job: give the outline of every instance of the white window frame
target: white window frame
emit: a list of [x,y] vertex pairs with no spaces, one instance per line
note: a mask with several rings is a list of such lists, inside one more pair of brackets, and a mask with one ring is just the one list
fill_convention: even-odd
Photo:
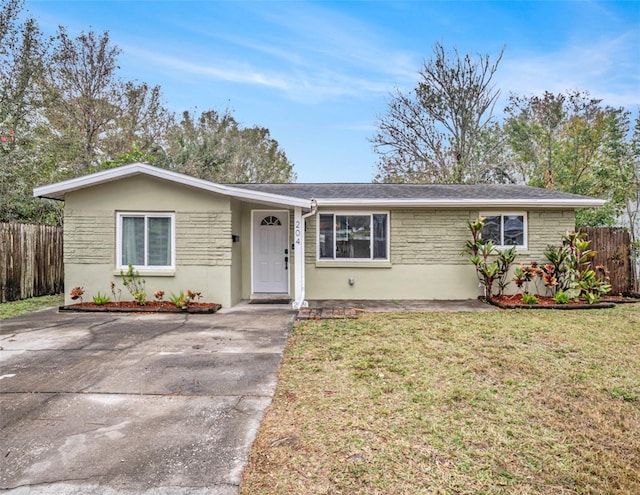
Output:
[[[144,242],[145,250],[144,248],[145,265],[134,265],[135,269],[141,272],[162,271],[171,271],[175,270],[175,251],[176,247],[175,238],[175,213],[169,212],[117,212],[116,219],[116,270],[128,270],[128,265],[121,264],[122,258],[122,246],[123,218],[136,217],[145,219],[145,226],[144,233],[145,237]],[[148,265],[148,239],[147,241],[148,230],[147,226],[149,218],[170,218],[171,254],[171,265]]]
[[[501,216],[500,240],[500,244],[494,244],[499,250],[507,249],[514,247],[517,249],[527,249],[528,243],[528,217],[526,211],[488,211],[480,213],[480,217],[483,218],[491,216]],[[523,216],[523,245],[504,245],[504,216]]]
[[[390,230],[391,216],[389,211],[319,211],[316,215],[316,258],[317,262],[322,263],[387,263],[390,261]],[[370,258],[336,258],[335,254],[336,250],[336,237],[335,216],[370,216],[371,235],[370,244]],[[320,215],[334,215],[333,229],[333,237],[334,241],[333,252],[333,258],[320,257]],[[373,234],[373,215],[386,215],[387,220],[386,225],[386,258],[373,259],[373,249],[374,243]]]

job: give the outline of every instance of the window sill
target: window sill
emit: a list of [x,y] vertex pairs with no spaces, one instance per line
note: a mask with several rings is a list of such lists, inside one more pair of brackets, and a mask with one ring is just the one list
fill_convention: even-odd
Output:
[[[141,268],[136,270],[140,276],[151,277],[171,277],[175,276],[175,270],[173,269],[162,270],[154,269],[149,269]],[[113,273],[114,276],[121,276],[121,269],[116,269]],[[125,274],[127,270],[126,268],[122,270]]]
[[392,267],[391,261],[371,261],[367,260],[359,261],[347,261],[317,260],[315,264],[316,268],[387,268],[387,269]]

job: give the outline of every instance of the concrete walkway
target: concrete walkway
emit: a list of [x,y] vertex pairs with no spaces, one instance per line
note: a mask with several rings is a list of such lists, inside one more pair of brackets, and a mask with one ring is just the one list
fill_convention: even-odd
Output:
[[15,495],[53,494],[132,495],[236,495],[249,451],[265,411],[271,401],[287,335],[296,315],[288,306],[240,305],[213,315],[58,313],[52,309],[0,322],[0,492]]
[[315,314],[320,314],[324,313],[330,316],[332,309],[340,317],[352,317],[352,312],[348,311],[350,309],[358,311],[375,312],[418,312],[441,311],[494,311],[496,308],[477,299],[470,299],[468,300],[352,300],[310,300],[308,313]]
[[359,312],[419,312],[442,311],[494,311],[495,307],[484,303],[479,300],[435,301],[413,300],[309,300],[309,307],[299,310],[297,318],[301,320],[330,319],[356,319]]

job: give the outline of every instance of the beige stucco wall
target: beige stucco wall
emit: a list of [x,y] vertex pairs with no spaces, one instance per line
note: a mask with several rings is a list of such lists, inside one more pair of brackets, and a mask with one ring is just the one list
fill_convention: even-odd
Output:
[[518,260],[519,262],[526,263],[530,261],[542,261],[545,259],[543,253],[548,245],[560,245],[562,242],[561,236],[568,231],[575,231],[575,214],[574,210],[533,210],[528,212],[528,249],[519,251],[521,255]]
[[131,300],[130,295],[120,282],[115,260],[116,240],[116,212],[175,212],[176,270],[168,276],[142,272],[150,299],[154,290],[164,290],[167,298],[170,294],[189,289],[202,292],[202,300],[218,302],[227,307],[238,301],[231,290],[233,251],[231,239],[233,218],[229,198],[147,176],[135,176],[66,194],[64,226],[66,303],[70,303],[68,296],[69,289],[76,286],[84,286],[86,301],[98,292],[109,293],[109,283],[113,280],[122,291],[123,300]]
[[[131,299],[122,285],[115,265],[116,215],[118,211],[175,212],[176,234],[176,270],[172,274],[144,273],[149,298],[155,290],[164,290],[167,295],[188,289],[201,291],[204,299],[230,306],[251,296],[251,247],[252,211],[278,209],[245,202],[146,176],[138,176],[67,193],[65,209],[65,282],[68,304],[68,291],[75,286],[85,286],[87,301],[98,292],[108,293],[111,280],[122,290],[123,299]],[[329,263],[316,261],[316,217],[306,220],[305,248],[306,299],[455,299],[474,298],[481,293],[473,267],[462,254],[465,242],[469,237],[465,221],[479,217],[480,210],[460,209],[390,209],[390,261],[382,263]],[[527,214],[528,248],[520,251],[520,262],[541,261],[547,244],[559,244],[562,233],[574,228],[575,216],[573,210],[529,210]],[[289,253],[289,293],[294,294],[294,270],[296,253]],[[289,247],[292,240],[293,211],[290,211]],[[232,234],[240,236],[240,242],[232,243]]]
[[[466,220],[478,218],[480,210],[451,209],[447,210],[394,209],[390,211],[390,263],[345,263],[317,262],[316,257],[316,217],[308,219],[306,231],[306,299],[456,299],[474,298],[481,294],[474,268],[462,254],[465,242],[469,237]],[[573,210],[531,210],[527,212],[528,247],[519,251],[519,262],[527,263],[532,260],[541,261],[547,244],[560,244],[563,232],[574,229],[575,219]],[[493,211],[484,208],[483,213]],[[353,279],[353,285],[349,284],[349,279]]]

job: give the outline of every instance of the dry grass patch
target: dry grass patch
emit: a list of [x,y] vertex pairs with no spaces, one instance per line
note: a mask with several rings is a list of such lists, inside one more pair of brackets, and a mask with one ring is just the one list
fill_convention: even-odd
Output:
[[265,418],[244,474],[242,494],[487,494],[640,493],[640,304],[611,309],[583,312],[500,311],[485,313],[424,313],[366,314],[358,320],[331,320],[297,323],[287,346],[274,401]]

